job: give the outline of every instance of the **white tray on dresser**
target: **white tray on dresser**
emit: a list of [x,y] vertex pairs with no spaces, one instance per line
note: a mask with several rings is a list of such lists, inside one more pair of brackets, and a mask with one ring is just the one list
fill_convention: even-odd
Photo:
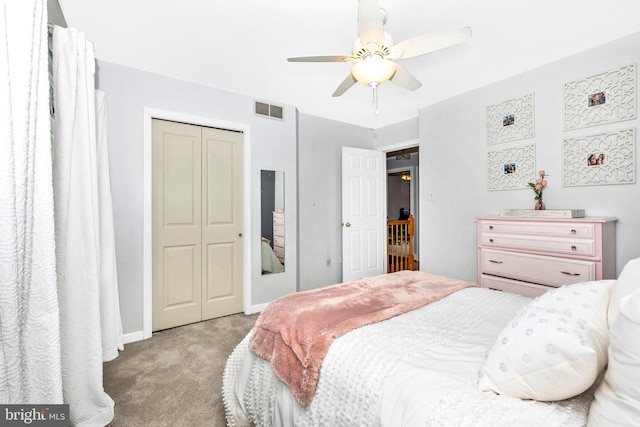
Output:
[[478,282],[480,286],[535,297],[554,287],[590,280],[615,279],[615,226],[617,219],[612,217],[554,218],[496,217],[477,217],[478,267]]

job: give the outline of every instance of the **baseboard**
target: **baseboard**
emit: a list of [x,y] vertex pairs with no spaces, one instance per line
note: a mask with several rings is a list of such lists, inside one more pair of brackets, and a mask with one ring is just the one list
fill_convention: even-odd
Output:
[[249,307],[248,310],[246,310],[243,312],[247,315],[249,315],[261,312],[264,310],[269,303],[263,303],[265,304],[254,305]]
[[[128,333],[123,335],[123,344],[127,344],[135,342],[145,340],[143,331],[138,331],[136,332]],[[244,312],[247,315],[258,313],[263,311],[268,304],[269,303],[254,305]]]
[[140,341],[144,339],[144,336],[143,331],[139,331],[135,332],[129,333],[123,335],[123,344],[126,344],[135,342]]

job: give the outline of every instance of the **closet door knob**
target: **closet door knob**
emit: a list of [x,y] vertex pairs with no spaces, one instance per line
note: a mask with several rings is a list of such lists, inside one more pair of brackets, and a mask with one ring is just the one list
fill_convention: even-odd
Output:
[[346,222],[348,223],[345,223],[345,227],[350,227],[351,226],[350,222]]

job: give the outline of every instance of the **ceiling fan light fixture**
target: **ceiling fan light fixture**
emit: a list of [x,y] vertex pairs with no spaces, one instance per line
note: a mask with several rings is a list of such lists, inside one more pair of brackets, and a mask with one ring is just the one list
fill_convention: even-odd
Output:
[[354,64],[351,71],[354,78],[363,85],[374,87],[379,85],[389,80],[393,76],[396,71],[396,66],[395,62],[383,58],[377,55],[372,55],[359,62]]

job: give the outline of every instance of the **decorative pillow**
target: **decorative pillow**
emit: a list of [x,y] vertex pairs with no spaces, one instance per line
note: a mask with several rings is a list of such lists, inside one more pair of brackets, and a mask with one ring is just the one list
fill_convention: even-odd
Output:
[[607,323],[607,309],[614,280],[583,282],[562,287],[544,294],[530,302],[502,330],[488,355],[482,370],[479,385],[480,389],[518,398],[545,401],[563,400],[581,393],[591,386],[607,363],[608,332]]
[[624,297],[633,293],[640,289],[640,258],[637,258],[630,261],[626,264],[619,276],[612,292],[608,316],[609,327],[611,327],[618,316],[620,300]]
[[531,303],[535,305],[548,308],[554,308],[563,313],[576,319],[582,319],[588,322],[606,337],[609,333],[608,316],[609,303],[617,280],[602,280],[600,281],[587,281],[552,289],[541,295]]
[[[588,427],[631,426],[638,426],[640,420],[640,290],[619,300],[619,314],[616,321],[612,325],[610,332],[609,363],[603,382],[599,385],[589,412]],[[640,280],[636,284],[636,289],[640,289]]]

